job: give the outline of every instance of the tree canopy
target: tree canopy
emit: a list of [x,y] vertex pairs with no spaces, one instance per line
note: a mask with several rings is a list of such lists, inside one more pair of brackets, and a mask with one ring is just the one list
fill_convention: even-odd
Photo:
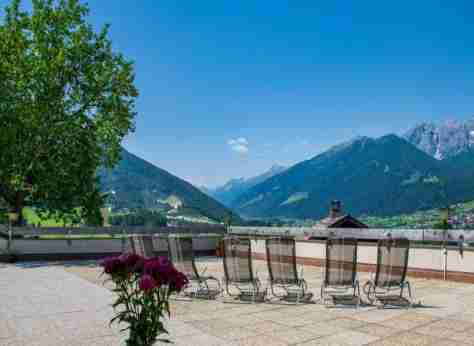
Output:
[[139,209],[129,213],[110,215],[108,221],[112,226],[148,226],[161,227],[167,225],[167,219],[165,215],[158,212],[145,209]]
[[103,202],[99,189],[96,172],[99,166],[113,167],[120,159],[120,144],[124,136],[134,130],[135,102],[138,93],[134,83],[133,63],[120,53],[113,51],[108,35],[109,25],[96,32],[86,20],[89,12],[88,7],[77,0],[32,0],[32,11],[23,11],[19,0],[14,0],[6,7],[0,23],[0,196],[9,207],[20,214],[24,206],[31,205],[45,212],[56,214],[66,214],[74,210],[80,212],[82,218],[93,220],[101,217],[98,209]]

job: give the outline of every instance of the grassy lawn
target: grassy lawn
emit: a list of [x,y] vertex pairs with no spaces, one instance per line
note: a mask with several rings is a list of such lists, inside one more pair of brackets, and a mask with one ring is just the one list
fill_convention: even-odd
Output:
[[71,225],[70,221],[68,220],[51,218],[43,220],[40,217],[35,211],[34,209],[30,208],[25,208],[23,211],[23,215],[25,219],[29,225],[37,225],[39,224],[43,227],[62,227]]
[[98,234],[73,234],[69,235],[59,234],[48,234],[46,235],[41,235],[35,238],[35,239],[46,240],[106,240],[126,238],[127,237],[122,235]]

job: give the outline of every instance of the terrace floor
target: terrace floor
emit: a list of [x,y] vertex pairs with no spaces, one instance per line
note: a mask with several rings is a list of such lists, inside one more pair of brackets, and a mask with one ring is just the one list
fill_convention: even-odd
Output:
[[[415,290],[416,300],[421,302],[421,306],[410,309],[378,309],[372,306],[327,308],[319,304],[290,305],[271,303],[225,303],[225,298],[219,298],[215,301],[196,300],[190,301],[172,301],[172,319],[166,322],[170,335],[169,339],[176,345],[375,345],[474,345],[474,285],[430,280],[410,279]],[[113,313],[110,306],[114,295],[102,284],[104,277],[99,277],[100,269],[92,262],[68,263],[26,263],[14,265],[0,265],[0,345],[121,345],[125,341],[117,326],[109,327],[108,322]],[[304,275],[312,292],[318,297],[321,280],[320,268],[304,267]],[[208,267],[207,272],[222,278],[221,261],[207,260],[198,265]],[[256,270],[265,283],[265,263],[256,260]],[[367,277],[364,273],[361,278],[362,284]]]

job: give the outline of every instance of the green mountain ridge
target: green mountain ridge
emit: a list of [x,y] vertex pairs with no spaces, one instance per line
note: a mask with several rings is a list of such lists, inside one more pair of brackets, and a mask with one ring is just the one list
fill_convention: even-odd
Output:
[[232,213],[234,219],[240,219],[238,215],[234,214],[230,210],[189,183],[123,149],[121,161],[112,169],[102,169],[98,172],[101,183],[101,190],[108,194],[108,203],[116,210],[126,210],[143,208],[153,210],[162,210],[169,213],[183,211],[193,214],[198,214],[214,220],[222,220]]
[[205,189],[201,188],[203,191],[220,202],[227,206],[231,206],[236,199],[237,199],[248,190],[254,186],[264,181],[273,176],[282,172],[288,168],[278,165],[273,165],[269,170],[259,175],[249,178],[242,178],[232,179],[222,186],[212,189]]
[[345,211],[357,215],[395,215],[433,208],[474,198],[474,154],[470,151],[446,160],[437,160],[396,135],[388,135],[377,139],[362,137],[339,145],[309,160],[299,163],[285,171],[270,178],[248,190],[231,205],[235,210],[248,217],[320,218],[326,215],[328,202],[333,199],[343,200]]

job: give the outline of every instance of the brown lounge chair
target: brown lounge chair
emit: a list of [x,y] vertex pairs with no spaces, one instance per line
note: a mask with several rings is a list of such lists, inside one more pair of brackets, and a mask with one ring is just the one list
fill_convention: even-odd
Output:
[[[266,238],[266,252],[270,286],[272,295],[283,300],[293,300],[297,303],[304,301],[307,302],[311,300],[313,294],[307,293],[307,283],[302,277],[302,273],[298,274],[296,260],[296,254],[295,239],[287,237]],[[284,290],[283,294],[276,293],[279,290]]]
[[212,276],[205,276],[206,268],[200,273],[199,272],[196,265],[193,247],[193,239],[191,235],[170,235],[168,238],[168,248],[170,259],[174,266],[188,277],[190,284],[186,293],[192,297],[209,299],[213,299],[221,293],[221,288],[219,280]]
[[[224,246],[223,258],[224,274],[225,276],[223,280],[227,294],[232,297],[235,297],[242,300],[247,300],[249,299],[255,303],[258,299],[264,298],[266,292],[262,291],[261,283],[254,273],[252,264],[251,241],[249,238],[231,237],[225,237],[223,241]],[[230,289],[231,287],[235,288],[238,292],[237,294],[233,294]]]
[[132,252],[141,256],[147,258],[155,257],[155,253],[153,243],[153,235],[130,235],[129,238],[130,244],[130,248]]
[[[406,280],[406,275],[409,255],[410,241],[404,238],[396,239],[389,238],[378,240],[377,255],[377,265],[375,275],[364,286],[364,291],[371,303],[376,303],[380,309],[388,305],[405,305],[409,307],[413,305],[412,290],[409,281]],[[404,290],[406,286],[408,293],[408,298],[404,297]],[[399,294],[391,294],[395,291],[399,291]]]
[[356,299],[356,306],[360,306],[360,287],[357,275],[357,240],[353,238],[344,238],[334,239],[328,238],[326,244],[326,262],[323,281],[321,288],[321,301],[326,305],[329,295],[335,303],[341,298],[347,298],[347,290],[353,290],[351,299]]

